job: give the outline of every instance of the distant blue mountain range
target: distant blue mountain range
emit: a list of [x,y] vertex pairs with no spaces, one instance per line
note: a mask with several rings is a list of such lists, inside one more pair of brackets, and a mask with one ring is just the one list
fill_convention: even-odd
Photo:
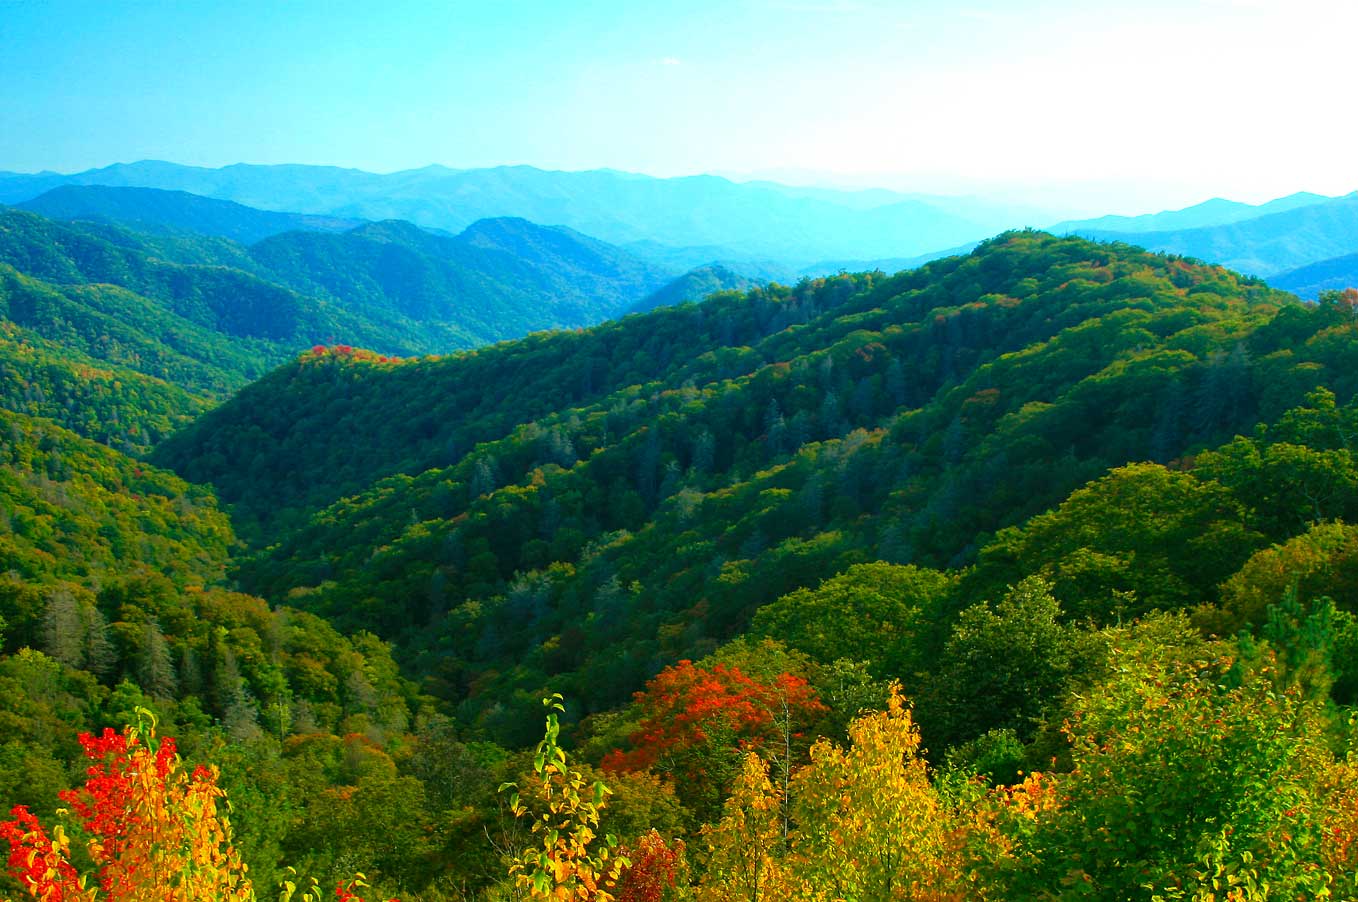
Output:
[[[147,160],[76,173],[0,174],[0,202],[20,205],[53,218],[114,221],[142,231],[209,233],[248,245],[285,232],[343,232],[370,221],[403,220],[449,237],[486,218],[516,218],[539,224],[563,226],[606,243],[671,275],[700,270],[685,286],[734,284],[733,276],[757,282],[785,281],[848,270],[900,270],[969,247],[998,231],[1029,226],[1189,256],[1267,278],[1358,253],[1358,193],[1334,198],[1302,192],[1257,205],[1215,198],[1185,209],[1045,224],[1034,211],[974,198],[925,196],[877,189],[854,191],[732,181],[712,175],[664,179],[610,170],[559,172],[519,166],[458,170],[437,166],[388,174],[321,166],[236,164],[215,170]],[[1316,285],[1345,280],[1343,264],[1333,264]]]
[[[383,175],[333,167],[235,165],[213,170],[148,160],[71,174],[42,173],[29,175],[0,173],[0,203],[23,203],[64,184],[171,189],[272,211],[364,220],[404,219],[426,228],[456,233],[482,218],[519,217],[536,223],[566,226],[610,243],[641,250],[648,242],[669,250],[669,264],[684,269],[716,259],[766,259],[799,269],[822,260],[909,258],[980,239],[1008,228],[1043,224],[1031,210],[969,198],[932,197],[879,190],[857,191],[791,187],[768,182],[737,183],[714,175],[663,179],[615,171],[557,172],[521,166],[458,170],[437,166]],[[675,260],[672,249],[701,248],[701,253]]]

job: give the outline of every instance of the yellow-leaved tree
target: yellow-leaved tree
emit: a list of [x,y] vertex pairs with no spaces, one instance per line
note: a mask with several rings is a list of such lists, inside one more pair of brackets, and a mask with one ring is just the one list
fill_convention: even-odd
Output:
[[851,723],[847,749],[821,738],[811,749],[811,763],[798,771],[791,784],[795,828],[785,866],[792,898],[804,900],[865,899],[941,902],[967,898],[959,822],[930,781],[920,750],[920,736],[898,684],[892,685],[887,711],[865,715]]
[[783,843],[780,795],[769,780],[768,764],[753,752],[746,755],[723,809],[723,816],[718,824],[704,829],[707,868],[698,888],[697,902],[773,902],[787,898],[787,888],[780,859]]

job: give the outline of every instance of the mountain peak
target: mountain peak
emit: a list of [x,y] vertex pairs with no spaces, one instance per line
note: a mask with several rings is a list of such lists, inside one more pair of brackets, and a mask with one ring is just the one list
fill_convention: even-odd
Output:
[[503,216],[478,219],[463,230],[459,237],[469,240],[485,237],[523,236],[529,234],[538,234],[546,232],[563,233],[570,231],[562,227],[538,224],[519,216]]
[[374,238],[399,238],[405,241],[418,240],[424,240],[432,235],[428,232],[406,220],[392,218],[364,223],[351,230],[351,234]]

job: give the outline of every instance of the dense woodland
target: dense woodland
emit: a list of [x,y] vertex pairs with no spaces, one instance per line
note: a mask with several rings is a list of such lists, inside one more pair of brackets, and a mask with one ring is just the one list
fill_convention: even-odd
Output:
[[[623,311],[666,284],[675,273],[640,261],[621,249],[571,231],[512,219],[483,220],[456,236],[433,234],[401,222],[364,223],[345,232],[285,231],[245,245],[218,235],[167,228],[149,234],[106,219],[58,221],[16,208],[0,207],[0,308],[5,318],[41,337],[218,400],[314,343],[349,343],[382,353],[409,354],[474,346],[540,329],[591,325]],[[166,204],[184,215],[200,212],[191,195],[151,191],[153,203],[141,203],[146,216],[165,215]],[[213,206],[217,232],[236,234],[235,216],[249,208],[196,198]]]
[[[282,880],[408,900],[555,898],[642,900],[1358,899],[1358,804],[1353,719],[1358,698],[1358,293],[1328,293],[1310,304],[1214,265],[1037,232],[1013,232],[910,272],[849,274],[715,295],[708,300],[435,357],[324,341],[283,354],[318,322],[342,335],[349,305],[324,302],[310,275],[286,289],[229,264],[176,263],[159,245],[241,246],[0,212],[0,496],[0,799],[66,831],[70,862],[26,816],[0,827],[16,853],[0,894],[23,898],[49,860],[54,898],[78,899],[75,870],[112,880],[111,848],[143,849],[99,816],[110,788],[141,772],[201,830],[181,872],[213,898],[271,897]],[[232,331],[217,279],[256,280],[287,303],[260,303],[283,324]],[[309,255],[345,235],[307,232]],[[139,898],[122,883],[94,898]]]

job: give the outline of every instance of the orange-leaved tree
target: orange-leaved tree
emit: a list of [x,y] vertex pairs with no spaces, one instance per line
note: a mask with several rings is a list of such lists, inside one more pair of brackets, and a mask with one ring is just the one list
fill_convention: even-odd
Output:
[[633,748],[630,752],[614,751],[604,762],[605,769],[638,770],[654,767],[671,772],[699,763],[683,760],[684,753],[715,741],[731,747],[759,745],[771,738],[788,718],[794,726],[826,710],[805,678],[785,673],[767,682],[748,675],[738,667],[719,663],[707,668],[684,659],[659,673],[635,698],[643,716],[639,727],[629,738]]
[[623,873],[616,897],[618,902],[662,902],[667,891],[686,885],[688,872],[685,856],[685,845],[681,839],[668,844],[656,829],[652,829],[637,840],[634,846],[624,847],[619,852],[631,862]]

